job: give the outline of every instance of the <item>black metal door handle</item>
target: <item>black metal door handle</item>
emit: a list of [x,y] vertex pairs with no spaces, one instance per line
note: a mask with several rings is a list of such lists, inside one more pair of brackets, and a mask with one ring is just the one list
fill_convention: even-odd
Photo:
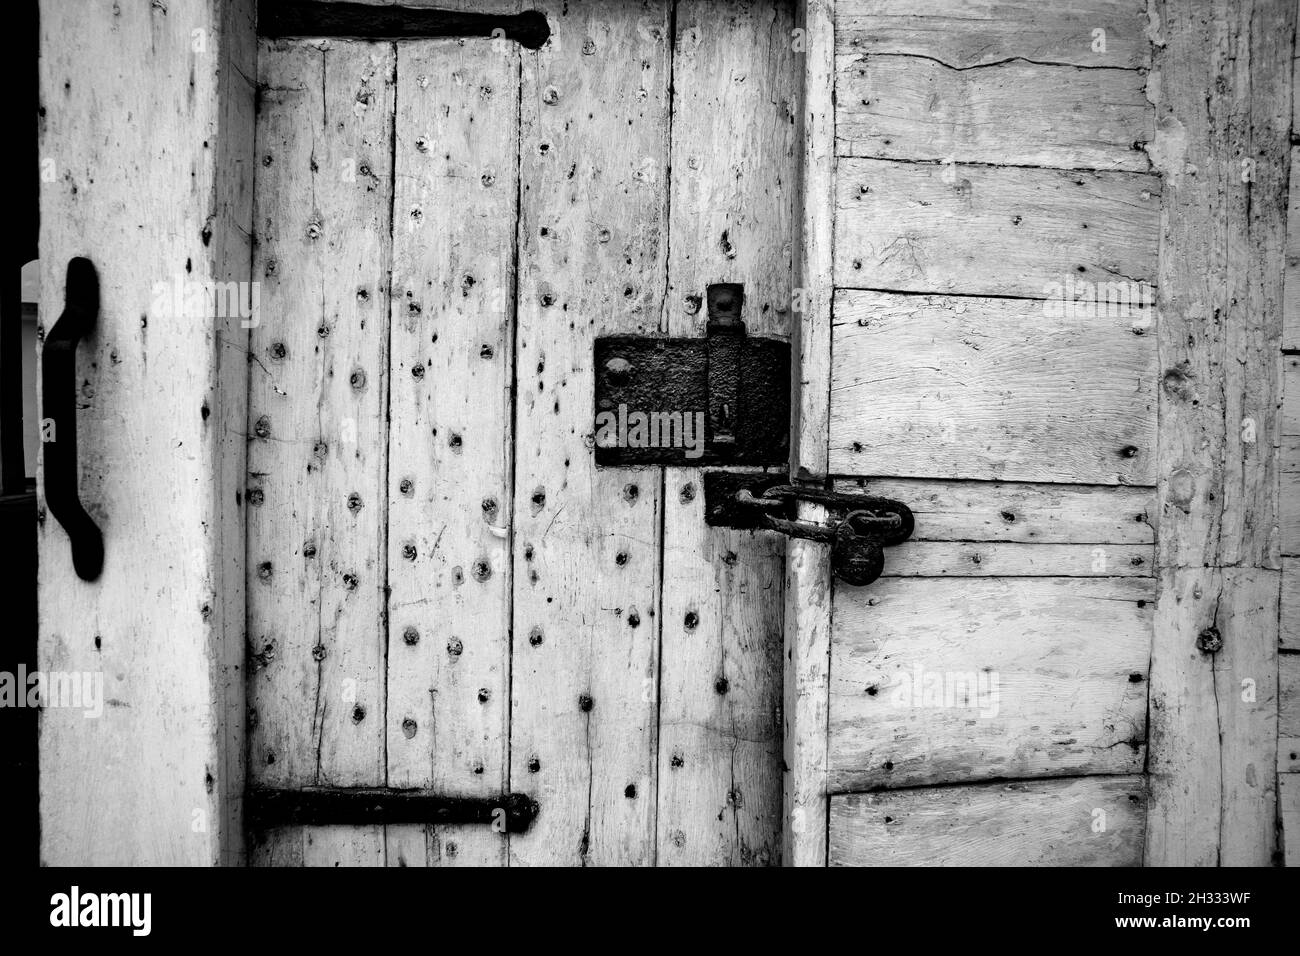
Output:
[[46,335],[42,351],[42,429],[43,481],[46,507],[69,535],[75,573],[84,580],[94,581],[101,572],[104,554],[102,533],[80,502],[76,420],[77,402],[76,345],[94,330],[99,310],[99,284],[95,268],[89,259],[78,257],[68,261],[64,311]]

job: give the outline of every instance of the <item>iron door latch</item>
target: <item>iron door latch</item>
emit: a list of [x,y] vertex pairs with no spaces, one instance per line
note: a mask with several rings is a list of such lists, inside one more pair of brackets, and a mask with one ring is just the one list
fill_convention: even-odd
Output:
[[[780,532],[789,536],[830,543],[833,572],[839,580],[854,586],[866,586],[880,577],[884,568],[884,548],[905,542],[914,532],[914,516],[908,506],[897,500],[870,495],[846,494],[792,484],[787,477],[764,474],[743,474],[732,472],[709,472],[704,475],[706,522],[711,526]],[[798,520],[797,507],[799,500],[824,506],[831,516],[827,525]]]
[[[704,338],[602,337],[595,340],[595,460],[601,466],[662,465],[785,466],[789,452],[791,351],[788,342],[747,336],[743,315],[744,291],[740,284],[717,284],[707,287],[707,334]],[[844,494],[793,484],[786,476],[705,472],[706,520],[711,526],[773,531],[830,544],[834,574],[843,582],[861,587],[877,579],[884,570],[883,548],[908,540],[914,528],[913,514],[903,502],[874,496]],[[823,525],[797,519],[799,500],[825,505],[833,520]]]

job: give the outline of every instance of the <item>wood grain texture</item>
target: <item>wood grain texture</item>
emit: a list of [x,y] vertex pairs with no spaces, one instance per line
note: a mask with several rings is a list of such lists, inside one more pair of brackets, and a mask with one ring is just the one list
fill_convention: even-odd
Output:
[[[798,125],[801,142],[795,240],[796,287],[802,300],[792,323],[792,408],[790,472],[796,479],[825,477],[828,470],[829,403],[834,257],[834,20],[835,0],[799,0],[794,17],[806,40],[802,62],[802,99]],[[831,600],[829,547],[822,544],[791,538],[786,545],[783,676],[782,862],[789,866],[824,866],[826,861],[826,733]],[[805,520],[824,520],[820,507],[802,503],[799,516]]]
[[837,474],[1151,485],[1155,479],[1157,359],[1153,311],[1122,298],[1069,310],[1038,301],[841,291],[836,294],[831,411],[831,470]]
[[248,633],[250,665],[250,772],[255,782],[273,787],[382,785],[385,781],[386,425],[389,229],[394,54],[392,45],[332,40],[324,50],[306,40],[262,43],[258,63],[262,94],[258,119],[257,244],[253,271],[261,279],[264,320],[251,334],[250,353],[255,364],[249,399]]
[[1279,649],[1284,650],[1300,651],[1300,559],[1284,556],[1281,580]]
[[[391,321],[391,387],[388,480],[388,574],[387,769],[389,786],[430,788],[453,795],[498,796],[508,788],[512,474],[513,298],[518,179],[519,54],[513,43],[503,51],[489,39],[411,41],[397,44],[396,134]],[[419,828],[388,828],[389,862],[505,862],[506,840],[489,827],[442,827],[424,836]]]
[[799,147],[795,209],[795,313],[790,330],[793,355],[798,363],[792,371],[791,436],[790,473],[797,478],[821,478],[827,475],[832,313],[834,289],[834,218],[836,161],[835,150],[834,0],[798,0],[795,15],[798,30],[803,30],[804,48],[794,67],[799,75],[800,100],[796,125]]
[[837,57],[837,155],[887,159],[1145,172],[1151,167],[1143,147],[1154,137],[1153,108],[1147,97],[1145,73],[1127,69],[1080,68],[1032,63],[1017,59],[979,67],[956,68],[936,60],[914,56],[848,55]]
[[1148,174],[903,163],[883,160],[844,158],[838,164],[836,187],[835,285],[891,291],[1047,298],[1069,278],[1076,281],[1152,283],[1156,274],[1160,193],[1160,178]]
[[[1161,90],[1152,160],[1165,177],[1159,280],[1160,394],[1159,563],[1164,572],[1152,657],[1151,748],[1152,803],[1146,861],[1156,865],[1268,865],[1276,850],[1277,662],[1281,556],[1279,446],[1285,264],[1296,4],[1287,2],[1210,3],[1192,8],[1162,1],[1153,3],[1154,88]],[[1210,627],[1218,630],[1224,646],[1213,652]]]
[[1287,867],[1300,866],[1300,774],[1280,774],[1279,781],[1280,818],[1284,845],[1284,862]]
[[1122,577],[1151,577],[1154,572],[1154,545],[1115,545],[982,542],[946,542],[910,541],[888,550],[884,575],[894,577],[1021,577],[1028,576],[1095,577],[1099,575]]
[[[1290,177],[1287,198],[1287,232],[1285,256],[1282,347],[1288,349],[1300,349],[1300,147],[1293,146],[1290,151]],[[1293,135],[1300,130],[1300,124],[1293,123]]]
[[[1019,0],[838,0],[836,8],[836,50],[843,53],[907,55],[933,58],[954,69],[988,66],[1011,60],[1085,67],[1143,68],[1150,64],[1150,44],[1146,35],[1147,21],[1145,0],[1077,0],[1066,5]],[[1104,39],[1093,31],[1104,30]]]
[[1063,578],[958,578],[941,584],[931,579],[881,579],[868,589],[838,588],[835,597],[832,634],[829,742],[832,792],[959,782],[992,778],[1140,772],[1145,758],[1147,670],[1155,592],[1153,580],[1100,577],[1094,580]]
[[1300,655],[1289,653],[1279,653],[1278,664],[1279,675],[1278,686],[1278,769],[1280,773],[1300,772]]
[[541,3],[553,33],[546,47],[523,58],[518,305],[511,785],[538,798],[543,809],[528,833],[511,837],[511,863],[649,864],[655,855],[657,615],[658,604],[660,481],[657,472],[595,468],[591,450],[592,342],[597,334],[652,333],[660,328],[664,297],[670,55],[668,2],[659,0],[608,8]]
[[[41,3],[39,155],[54,162],[55,179],[40,184],[41,330],[49,330],[61,312],[68,259],[87,255],[99,270],[101,309],[95,334],[79,346],[78,443],[81,499],[105,534],[106,562],[97,582],[83,582],[72,569],[67,534],[48,514],[39,491],[39,668],[103,677],[103,714],[90,720],[80,708],[44,706],[40,722],[41,863],[48,865],[237,865],[244,856],[239,803],[243,788],[242,575],[243,534],[240,510],[246,368],[243,317],[203,306],[177,309],[157,292],[180,278],[249,281],[253,75],[251,3],[176,0],[169,11],[145,5]],[[195,49],[195,30],[207,41]]]
[[1149,772],[1152,779],[1146,858],[1149,865],[1270,865],[1275,841],[1277,734],[1278,572],[1266,569],[1233,568],[1225,569],[1163,569],[1151,660]]
[[[780,718],[784,537],[709,527],[705,521],[702,469],[665,469],[659,695],[657,860],[660,865],[774,865],[780,862],[781,803]],[[705,333],[707,285],[717,282],[743,283],[746,334],[787,337],[791,332],[797,98],[792,6],[784,3],[753,3],[748,0],[710,0],[677,6],[674,33],[668,288],[665,331],[672,337],[698,337]]]
[[1161,563],[1163,567],[1246,566],[1278,568],[1277,441],[1289,151],[1291,61],[1296,19],[1295,3],[1259,1],[1247,3],[1214,2],[1191,8],[1163,2],[1152,7],[1159,27],[1155,79],[1163,93],[1158,109],[1158,135],[1153,153],[1165,183],[1160,271]]
[[1279,486],[1278,517],[1280,529],[1280,549],[1283,555],[1300,555],[1300,355],[1284,355],[1283,360],[1283,395],[1281,423],[1281,445],[1279,453]]
[[303,866],[304,833],[306,828],[300,827],[281,827],[258,833],[249,834],[247,857],[249,866],[269,868],[290,868]]
[[[859,479],[836,481],[837,490],[849,493],[864,493],[904,500],[915,515],[915,529],[911,542],[1005,542],[1055,544],[1099,544],[1132,545],[1151,544],[1155,539],[1151,516],[1155,501],[1153,489],[1119,486],[1095,486],[992,482],[941,481],[924,479]],[[902,553],[897,547],[888,554]]]
[[830,863],[839,866],[1141,866],[1147,781],[1140,775],[933,788],[832,797],[830,827]]

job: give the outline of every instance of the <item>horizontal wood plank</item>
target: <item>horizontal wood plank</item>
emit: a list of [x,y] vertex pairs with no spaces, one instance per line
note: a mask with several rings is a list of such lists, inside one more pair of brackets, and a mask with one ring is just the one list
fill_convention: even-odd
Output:
[[994,778],[1141,771],[1146,743],[1146,684],[1155,593],[1152,579],[960,578],[939,586],[929,580],[881,579],[869,589],[837,588],[833,614],[829,738],[832,791],[925,785]]
[[1154,138],[1154,109],[1146,93],[1146,75],[1130,69],[1075,68],[1013,60],[976,69],[956,68],[926,57],[841,55],[837,60],[837,153],[842,156],[1143,172],[1151,168],[1144,146]]
[[1120,486],[1093,486],[1002,482],[980,482],[887,478],[837,480],[837,491],[891,497],[904,501],[913,512],[917,523],[911,542],[930,541],[969,542],[1016,542],[1054,544],[1104,544],[1127,545],[1150,544],[1155,540],[1152,519],[1155,492],[1147,488]]
[[1139,775],[1108,777],[1101,776],[1055,781],[1034,781],[837,796],[831,798],[829,852],[831,866],[1134,866],[1141,864],[1145,813],[1145,778]]
[[1058,294],[1068,281],[1152,283],[1157,267],[1160,196],[1160,179],[1151,174],[906,163],[886,160],[847,158],[839,162],[836,190],[836,286],[892,291],[1048,298]]
[[1140,304],[1074,304],[961,296],[922,296],[843,290],[836,295],[831,404],[831,466],[833,473],[1154,485],[1155,473],[1157,359],[1152,310]]
[[836,49],[842,53],[902,54],[934,58],[956,69],[990,65],[1012,59],[1073,66],[1138,68],[1149,66],[1151,60],[1145,0],[1071,0],[1069,4],[1044,3],[1039,0],[940,0],[836,0]]
[[1149,577],[1153,575],[1154,545],[1093,545],[984,542],[943,542],[909,541],[887,551],[884,575],[892,577],[1013,577],[1022,576],[1099,577]]

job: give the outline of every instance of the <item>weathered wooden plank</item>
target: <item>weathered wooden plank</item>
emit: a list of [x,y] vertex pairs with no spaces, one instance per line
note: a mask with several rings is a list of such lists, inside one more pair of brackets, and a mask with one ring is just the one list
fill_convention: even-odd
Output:
[[[1300,349],[1300,147],[1292,147],[1290,151],[1290,175],[1287,204],[1287,234],[1285,256],[1282,347],[1288,349]],[[1300,124],[1293,124],[1293,131],[1300,131]]]
[[249,835],[248,859],[249,865],[257,867],[303,867],[304,827],[277,827],[265,833],[255,833]]
[[1154,573],[1154,545],[1118,545],[981,542],[935,542],[910,540],[887,551],[884,575],[892,577],[1006,577],[1029,576],[1090,577],[1108,576],[1125,577],[1151,577]]
[[1277,621],[1279,574],[1275,570],[1248,568],[1206,569],[1162,570],[1150,675],[1150,748],[1151,802],[1147,849],[1147,862],[1160,865],[1269,865],[1274,847],[1277,745]]
[[1286,866],[1291,867],[1300,866],[1300,774],[1281,774],[1279,778],[1280,815],[1284,845],[1284,861]]
[[1145,172],[1151,168],[1144,147],[1154,136],[1153,107],[1146,95],[1146,74],[1127,69],[1079,68],[1033,63],[1018,59],[978,68],[956,68],[935,59],[886,55],[841,55],[837,60],[836,148],[838,155],[887,159]]
[[834,473],[1151,485],[1155,482],[1157,359],[1152,312],[1137,298],[1085,303],[841,291],[836,294],[831,415],[831,468]]
[[[388,481],[388,692],[387,765],[389,785],[479,796],[505,793],[508,783],[511,562],[510,554],[514,251],[518,187],[519,54],[512,43],[505,52],[484,39],[412,41],[398,45],[391,335],[391,388]],[[506,840],[499,834],[468,828],[440,828],[431,838],[438,848],[476,846],[483,862],[505,863]],[[406,856],[406,841],[389,834],[390,848]]]
[[1290,556],[1300,556],[1300,439],[1285,439],[1282,452],[1282,468],[1279,480],[1280,512],[1279,517],[1280,541],[1280,549],[1283,554]]
[[40,724],[40,860],[47,865],[206,865],[239,863],[244,858],[239,796],[243,788],[242,575],[243,527],[237,499],[243,480],[243,427],[246,387],[244,313],[216,309],[205,295],[188,307],[169,295],[177,280],[249,282],[252,154],[252,4],[241,0],[218,4],[178,0],[169,11],[154,5],[40,4],[40,156],[53,163],[54,177],[40,184],[40,329],[49,330],[62,310],[67,263],[74,256],[89,256],[99,274],[101,307],[95,334],[79,346],[78,447],[81,499],[105,534],[105,564],[95,583],[80,580],[72,567],[67,533],[45,511],[43,472],[39,485],[39,668],[103,679],[102,715],[43,702]]
[[1286,555],[1300,555],[1300,356],[1288,355],[1283,357],[1284,370],[1283,387],[1283,403],[1281,421],[1281,446],[1278,458],[1280,462],[1278,516],[1280,531],[1280,551]]
[[1047,544],[1103,544],[1126,545],[1152,544],[1155,530],[1150,517],[1154,507],[1154,491],[1148,488],[991,482],[937,481],[922,479],[858,479],[836,481],[837,491],[891,497],[905,502],[915,515],[915,530],[911,541],[992,542],[1029,542]]
[[1142,775],[1112,777],[1098,776],[1064,780],[990,784],[836,796],[831,799],[830,864],[847,866],[1141,866],[1147,782]]
[[302,865],[308,867],[373,867],[384,866],[385,860],[384,827],[377,825],[362,826],[322,826],[302,828]]
[[[1286,226],[1292,67],[1297,12],[1295,3],[1219,2],[1195,8],[1159,0],[1151,6],[1156,48],[1153,86],[1161,90],[1152,160],[1165,177],[1160,270],[1160,567],[1165,570],[1153,644],[1151,752],[1152,802],[1145,859],[1153,864],[1270,864],[1276,843],[1276,704],[1280,560],[1278,445]],[[1214,628],[1224,643],[1215,652]]]
[[1280,653],[1278,660],[1278,771],[1284,773],[1300,771],[1300,655],[1293,653]]
[[[664,493],[658,755],[657,860],[662,865],[766,865],[780,862],[781,804],[781,647],[785,540],[781,535],[710,528],[705,520],[701,469],[687,468],[667,472]],[[676,7],[669,207],[666,332],[673,337],[701,336],[705,330],[707,285],[717,282],[743,283],[747,335],[790,335],[797,98],[792,9],[787,3],[754,4],[745,0],[709,0]]]
[[669,93],[669,4],[664,0],[607,8],[555,3],[540,4],[554,33],[548,46],[523,58],[518,300],[511,783],[539,799],[542,811],[528,833],[510,838],[512,863],[635,864],[654,862],[655,843],[657,630],[660,482],[658,472],[595,468],[591,451],[592,349],[595,335],[658,331],[664,300]]
[[1292,650],[1300,651],[1300,559],[1284,556],[1281,581],[1280,628],[1279,649]]
[[883,160],[844,158],[836,168],[836,286],[894,291],[1049,298],[1058,295],[1067,282],[1151,284],[1157,268],[1160,179],[1148,174],[901,163]]
[[1146,3],[1141,0],[1073,0],[1068,5],[1043,3],[1030,0],[863,0],[838,0],[836,7],[836,48],[840,53],[897,54],[932,58],[954,68],[985,66],[1011,60],[1090,67],[1142,68],[1150,64],[1150,43],[1147,37]]
[[795,18],[803,38],[800,78],[796,128],[799,139],[794,245],[795,291],[790,335],[798,372],[792,375],[791,473],[797,477],[823,477],[827,474],[832,313],[834,286],[834,219],[836,158],[834,152],[834,0],[798,0]]
[[1288,175],[1292,46],[1296,17],[1295,4],[1282,2],[1221,3],[1193,9],[1162,2],[1154,8],[1159,28],[1155,79],[1163,93],[1158,109],[1158,133],[1153,157],[1164,176],[1165,190],[1160,268],[1161,462],[1161,563],[1163,567],[1248,566],[1278,568],[1277,435]]
[[[258,57],[262,92],[258,117],[257,244],[253,273],[262,281],[263,322],[251,333],[252,376],[248,418],[248,596],[250,774],[265,785],[380,785],[385,781],[385,490],[390,172],[394,53],[391,44],[287,41],[262,44]],[[306,842],[305,860],[317,849],[326,856],[369,861],[382,852],[382,838],[371,842],[359,830],[345,853],[343,831]]]
[[837,588],[833,611],[829,738],[832,791],[954,783],[984,778],[1141,772],[1145,755],[1148,661],[1155,592],[1151,579],[959,578],[937,585],[934,580],[882,579],[867,589]]
[[[791,474],[797,478],[826,476],[828,468],[829,401],[834,257],[834,0],[800,0],[796,9],[796,29],[803,29],[802,99],[798,124],[801,143],[795,241],[796,287],[800,299],[792,324],[792,353],[798,372],[792,375]],[[782,863],[792,866],[824,866],[826,861],[826,732],[831,598],[829,548],[822,544],[791,538],[786,544],[783,677],[783,750]],[[818,506],[802,504],[799,517],[815,521],[824,519]]]
[[435,826],[389,825],[384,828],[385,836],[385,864],[391,867],[406,867],[461,866],[480,867],[501,865],[505,848],[505,838],[490,827],[476,826]]

